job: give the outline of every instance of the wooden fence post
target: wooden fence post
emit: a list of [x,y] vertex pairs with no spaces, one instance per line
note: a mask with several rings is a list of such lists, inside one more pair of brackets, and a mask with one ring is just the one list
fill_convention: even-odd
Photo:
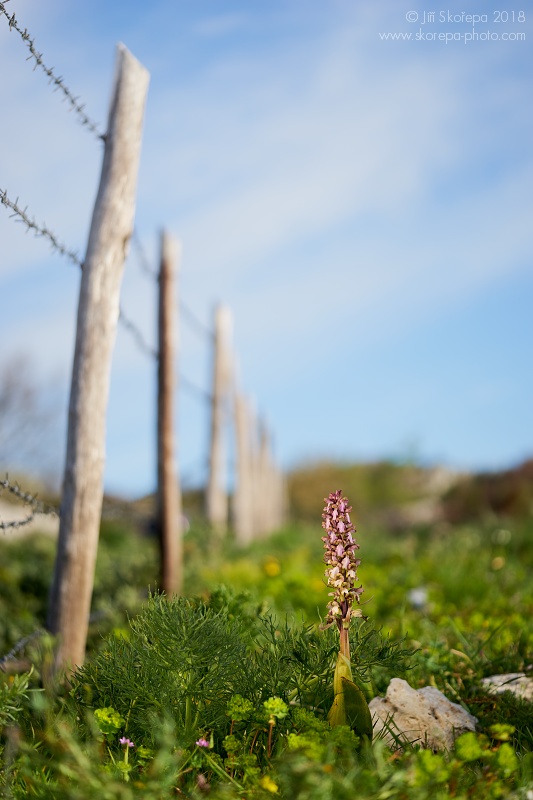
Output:
[[250,425],[251,421],[248,405],[246,399],[239,390],[235,388],[234,407],[236,450],[236,480],[233,498],[233,524],[237,542],[242,545],[247,544],[253,540],[254,530],[253,460],[253,450]]
[[149,81],[149,73],[123,45],[118,45],[114,90],[109,115],[100,183],[94,208],[81,280],[69,410],[67,444],[58,548],[50,599],[48,626],[59,637],[55,657],[55,668],[72,668],[83,663],[84,659],[98,541],[103,492],[103,477],[105,458],[105,419],[109,388],[110,365],[119,311],[119,295],[125,257],[133,226],[137,177],[141,143],[145,100]]
[[227,531],[228,509],[228,499],[225,483],[226,477],[224,459],[224,424],[227,411],[228,393],[231,371],[230,339],[231,335],[231,313],[228,308],[219,305],[215,310],[213,378],[211,428],[208,483],[206,494],[206,507],[207,519],[217,534],[222,535]]
[[288,485],[286,475],[280,470],[278,473],[278,491],[279,525],[280,528],[284,526],[287,522],[289,513],[289,502]]
[[283,477],[282,473],[274,460],[272,438],[264,422],[259,425],[259,446],[256,460],[255,475],[255,536],[262,536],[273,532],[281,528],[285,520]]
[[285,481],[283,473],[276,463],[274,464],[272,474],[272,505],[273,515],[271,525],[271,530],[280,530],[286,521],[285,506]]
[[271,434],[269,441],[270,454],[269,487],[270,508],[269,509],[269,531],[275,531],[281,529],[285,522],[285,504],[284,495],[285,491],[284,486],[285,479],[282,471],[274,457],[274,442]]
[[259,427],[259,447],[257,467],[258,471],[257,514],[257,535],[262,537],[265,533],[269,533],[273,530],[272,517],[272,469],[273,467],[269,435],[265,422],[261,421]]
[[261,483],[260,468],[260,451],[259,430],[257,409],[255,400],[252,396],[249,401],[248,406],[250,452],[251,474],[251,492],[252,514],[253,523],[252,528],[253,532],[252,537],[255,540],[259,536],[260,524]]
[[174,444],[174,417],[175,377],[176,367],[174,349],[174,317],[177,311],[175,292],[175,272],[179,271],[178,254],[178,244],[164,230],[161,236],[161,255],[159,279],[159,305],[158,400],[157,447],[158,481],[158,525],[161,559],[161,588],[168,596],[181,593],[182,587],[183,556],[182,541],[182,510],[181,493],[175,459]]

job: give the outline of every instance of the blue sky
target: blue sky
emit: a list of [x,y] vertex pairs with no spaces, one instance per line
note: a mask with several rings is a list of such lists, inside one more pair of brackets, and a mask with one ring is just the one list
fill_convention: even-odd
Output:
[[[460,469],[491,469],[509,466],[533,454],[531,343],[533,339],[533,141],[531,20],[497,22],[497,7],[473,1],[468,8],[449,2],[443,11],[487,14],[475,27],[479,41],[384,41],[380,32],[466,33],[473,25],[454,21],[422,24],[425,4],[335,0],[225,2],[221,0],[71,3],[66,0],[11,0],[8,8],[36,39],[37,48],[86,104],[86,111],[105,127],[116,41],[123,41],[151,72],[135,223],[148,255],[156,260],[158,232],[163,225],[183,241],[181,296],[206,325],[217,301],[231,307],[241,383],[274,433],[278,460],[286,467],[324,457],[358,460],[411,457]],[[1,19],[0,50],[2,129],[0,184],[83,255],[99,174],[102,149],[26,59],[24,45]],[[16,223],[0,208],[0,297],[1,363],[18,354],[31,355],[38,380],[54,387],[63,416],[68,396],[80,273]],[[108,422],[106,486],[110,490],[136,496],[154,486],[155,368],[120,327],[114,355]],[[177,399],[180,466],[186,481],[195,482],[205,473],[208,417],[205,403],[183,390]],[[125,271],[122,304],[150,342],[154,342],[156,296],[132,252]],[[180,372],[208,389],[210,360],[206,343],[184,324],[180,334]],[[502,34],[525,33],[525,41],[503,41]],[[64,443],[58,435],[57,462],[62,462]],[[408,12],[419,13],[419,22],[407,21]]]

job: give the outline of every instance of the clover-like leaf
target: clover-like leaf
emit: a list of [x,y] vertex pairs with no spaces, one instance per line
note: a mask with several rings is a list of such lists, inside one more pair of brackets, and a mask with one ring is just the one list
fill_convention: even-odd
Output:
[[107,735],[112,735],[118,733],[121,729],[125,722],[124,718],[112,707],[96,708],[94,714],[98,727],[102,734]]

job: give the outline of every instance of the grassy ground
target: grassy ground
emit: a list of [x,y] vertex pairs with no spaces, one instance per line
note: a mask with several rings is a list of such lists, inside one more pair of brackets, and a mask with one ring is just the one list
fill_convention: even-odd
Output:
[[[356,783],[363,798],[496,797],[524,798],[533,784],[533,705],[508,693],[492,697],[482,688],[481,678],[503,672],[531,672],[533,661],[533,521],[526,514],[514,519],[498,517],[453,524],[441,521],[429,526],[387,527],[381,503],[419,500],[420,475],[408,475],[409,495],[390,485],[391,475],[387,471],[375,505],[367,499],[362,522],[354,513],[362,563],[359,570],[367,626],[375,626],[391,643],[404,639],[400,649],[415,651],[407,660],[373,666],[363,687],[367,699],[384,692],[392,676],[405,675],[412,686],[434,685],[477,717],[480,736],[449,756],[432,756],[415,751],[392,755],[378,744],[355,757],[352,745],[328,738],[329,734],[287,728],[286,741],[297,745],[228,771],[228,753],[218,744],[214,766],[196,749],[184,769],[181,794],[202,796],[201,785],[190,786],[191,775],[203,774],[213,784],[212,797],[262,797],[280,793],[286,798],[319,799],[351,797]],[[230,541],[218,543],[200,522],[195,523],[185,539],[186,596],[195,596],[252,628],[255,617],[269,611],[299,631],[304,623],[316,626],[325,612],[328,590],[324,587],[320,513],[314,523],[305,520],[243,550]],[[36,664],[28,689],[11,677],[4,677],[4,760],[13,749],[9,702],[28,740],[36,730],[42,745],[29,745],[9,769],[18,774],[13,796],[90,797],[88,788],[73,789],[74,784],[92,782],[102,797],[171,797],[176,793],[167,776],[176,766],[176,743],[162,721],[157,760],[152,753],[137,762],[130,782],[104,751],[99,738],[70,726],[60,749],[56,721],[66,715],[62,693],[54,700],[53,724],[30,692],[39,686],[39,660],[48,645],[37,637],[10,660]],[[132,640],[128,617],[136,614],[157,582],[157,550],[154,540],[125,524],[114,522],[103,525],[95,586],[88,659],[106,658],[106,636],[115,642]],[[0,541],[0,656],[8,652],[18,640],[44,624],[55,545],[49,538],[34,537],[9,544]],[[61,782],[61,765],[71,773],[70,786]],[[217,766],[234,781],[217,778]]]

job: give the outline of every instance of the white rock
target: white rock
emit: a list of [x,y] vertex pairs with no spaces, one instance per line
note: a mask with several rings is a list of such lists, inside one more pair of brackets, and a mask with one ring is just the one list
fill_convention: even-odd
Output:
[[423,610],[427,607],[428,599],[428,590],[424,587],[417,587],[409,590],[408,595],[408,599],[412,607],[417,610]]
[[508,690],[520,698],[533,702],[533,679],[526,676],[525,673],[507,673],[509,674],[494,675],[483,679],[482,683],[488,690],[492,694],[500,694]]
[[395,747],[398,742],[411,742],[435,750],[451,750],[457,737],[465,731],[475,731],[476,718],[464,710],[460,705],[453,703],[439,690],[429,686],[415,690],[404,680],[396,678],[391,680],[385,698],[375,697],[369,705],[374,725],[374,737],[383,732],[380,737],[390,746]]

